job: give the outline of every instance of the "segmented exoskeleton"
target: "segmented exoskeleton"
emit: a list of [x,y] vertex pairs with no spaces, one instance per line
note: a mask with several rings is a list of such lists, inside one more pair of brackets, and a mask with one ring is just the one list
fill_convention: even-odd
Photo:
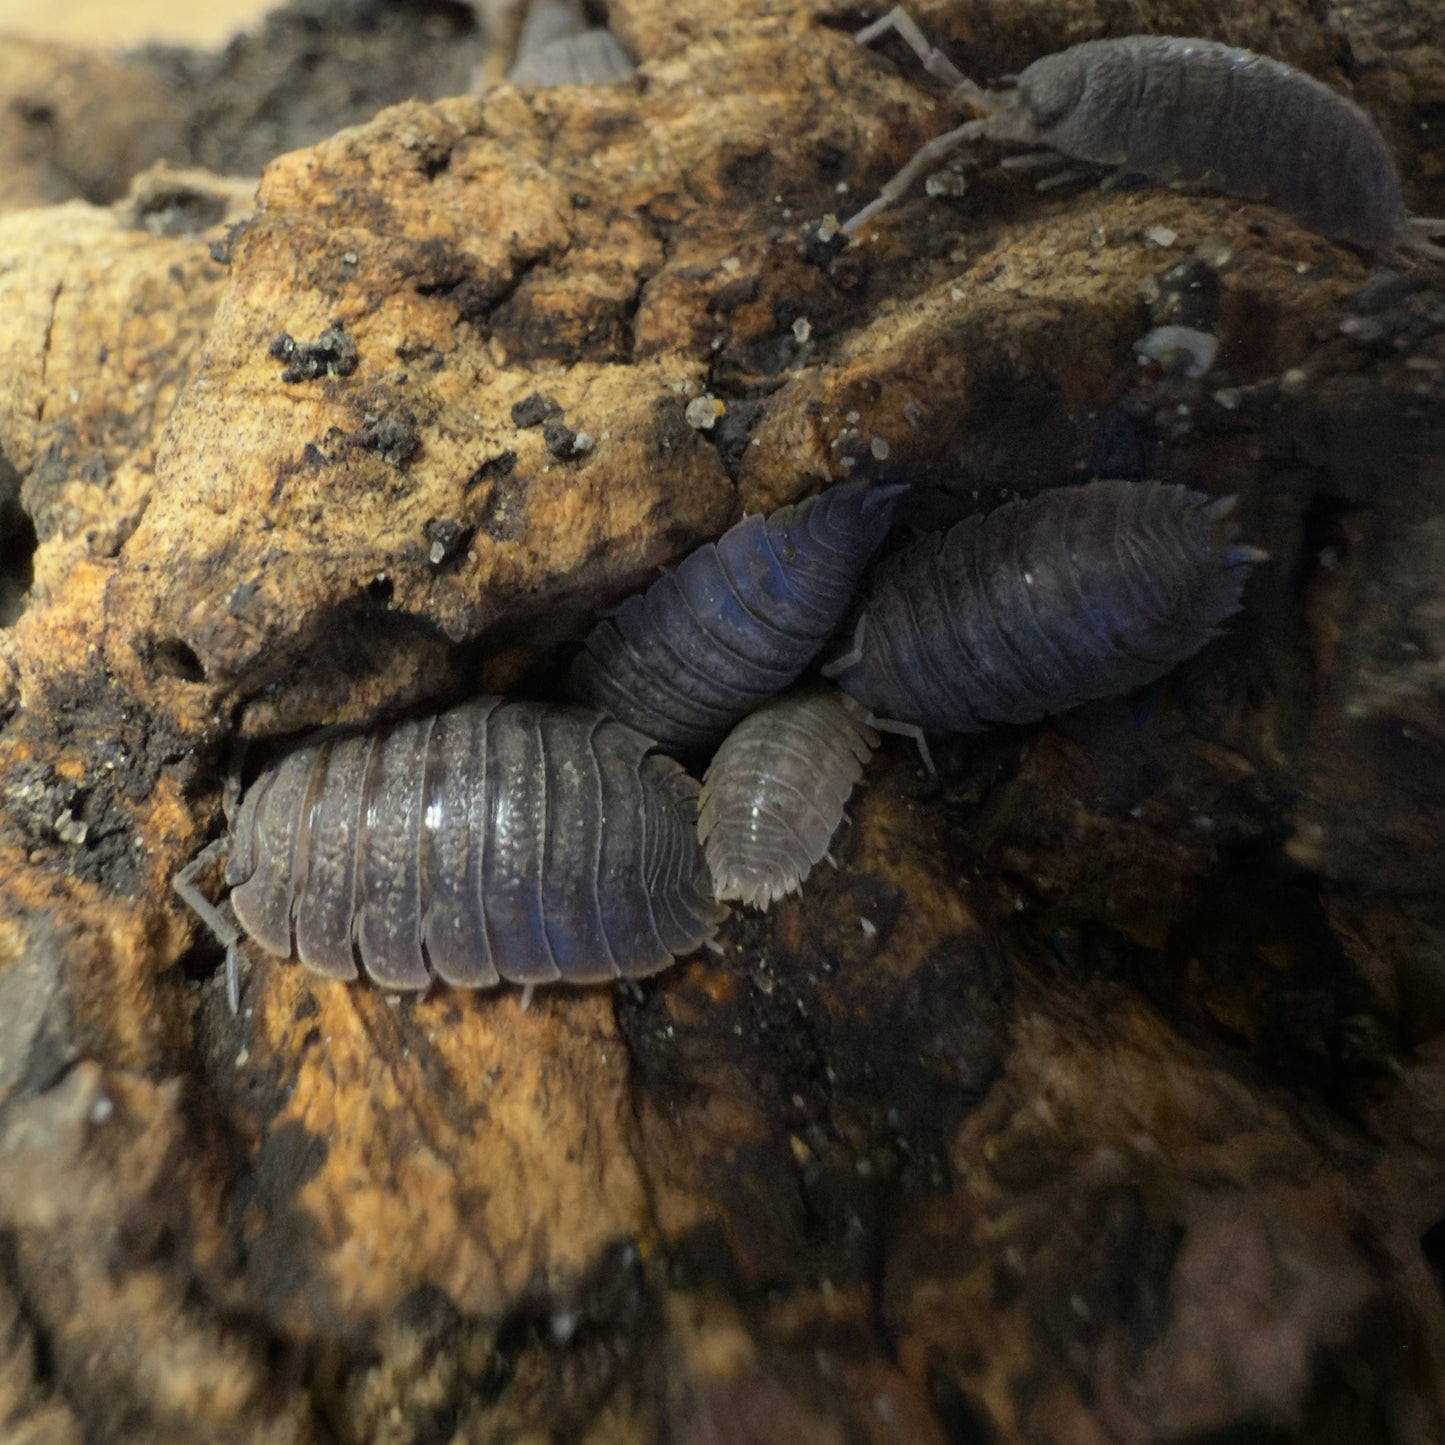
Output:
[[1441,222],[1408,218],[1393,158],[1380,132],[1365,111],[1321,82],[1277,60],[1207,39],[1142,35],[1088,41],[1032,62],[1008,89],[986,90],[962,75],[899,8],[857,34],[864,43],[894,29],[909,42],[930,72],[952,86],[952,96],[984,114],[929,141],[883,189],[879,197],[845,223],[850,233],[898,198],[923,174],[959,145],[983,139],[1045,147],[1082,162],[1111,166],[1158,181],[1202,186],[1276,206],[1306,227],[1374,250],[1389,251],[1407,241],[1407,232],[1439,229]]
[[900,486],[877,487],[861,480],[839,485],[820,495],[768,515],[747,517],[714,543],[702,546],[644,592],[631,597],[593,629],[571,672],[572,695],[649,735],[670,752],[700,751],[717,743],[737,720],[790,685],[814,658],[853,600],[860,575],[888,528]]
[[819,686],[775,698],[737,724],[721,744],[708,769],[701,793],[698,829],[718,900],[737,900],[760,909],[798,889],[816,863],[823,858],[842,819],[846,801],[879,739],[861,706],[835,688]]
[[1053,490],[962,521],[945,533],[928,534],[883,561],[874,574],[852,641],[822,670],[880,719],[935,730],[973,732],[1001,723],[1027,723],[1093,699],[1120,694],[1155,679],[1220,633],[1219,623],[1237,611],[1248,568],[1265,554],[1236,542],[1232,498],[1214,500],[1181,486],[1148,482],[1103,481]]
[[625,47],[611,31],[601,26],[554,38],[534,50],[521,54],[507,75],[509,82],[518,86],[615,85],[628,81],[635,73],[635,66]]
[[[270,955],[296,957],[311,970],[342,980],[364,973],[387,989],[420,990],[436,979],[470,989],[499,983],[594,983],[655,973],[708,938],[723,912],[713,901],[696,835],[697,783],[643,735],[595,712],[481,697],[439,714],[366,732],[331,732],[300,746],[263,772],[243,795],[232,819],[226,880],[239,926]],[[193,886],[200,860],[177,879],[178,890],[234,950],[239,935]]]

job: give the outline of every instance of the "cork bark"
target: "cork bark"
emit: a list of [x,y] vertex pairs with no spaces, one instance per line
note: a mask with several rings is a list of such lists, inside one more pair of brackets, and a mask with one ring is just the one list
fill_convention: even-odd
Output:
[[[270,162],[258,181],[153,167],[118,191],[0,216],[0,495],[34,545],[22,607],[0,634],[0,1329],[0,1423],[29,1440],[1137,1441],[1210,1438],[1267,1424],[1282,1439],[1432,1439],[1445,1425],[1439,1221],[1445,1214],[1445,919],[1439,906],[1445,310],[1439,267],[1382,269],[1259,204],[1159,190],[1043,192],[996,168],[971,173],[964,196],[911,196],[849,246],[819,223],[865,202],[942,115],[905,53],[856,47],[852,10],[632,2],[611,19],[642,64],[635,84],[410,101]],[[904,738],[885,743],[804,896],[724,923],[718,946],[633,989],[390,997],[245,951],[240,1014],[227,1009],[217,947],[171,894],[171,876],[223,829],[221,793],[241,742],[263,755],[313,726],[369,723],[487,689],[547,699],[592,618],[735,520],[860,473],[913,484],[899,520],[921,528],[1085,475],[1160,476],[1237,497],[1242,535],[1267,552],[1225,637],[1146,692],[1023,729],[934,742],[931,775]],[[1340,46],[1372,37],[1358,80],[1393,138],[1435,106],[1429,45],[1370,16],[1282,5],[1161,11],[1158,24],[1266,48],[1341,84]],[[987,76],[1115,26],[1104,6],[920,7],[961,62]],[[1138,356],[1140,337],[1183,316],[1219,344],[1206,376]],[[1412,206],[1440,214],[1438,154],[1400,142]]]

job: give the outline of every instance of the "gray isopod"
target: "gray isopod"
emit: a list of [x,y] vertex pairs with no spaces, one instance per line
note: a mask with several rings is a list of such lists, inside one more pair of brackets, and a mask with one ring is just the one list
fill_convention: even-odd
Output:
[[[720,916],[696,837],[697,783],[641,734],[597,713],[492,697],[370,732],[329,732],[298,747],[260,774],[234,809],[225,877],[239,927],[271,956],[294,956],[312,971],[342,980],[364,973],[387,990],[422,990],[436,978],[463,988],[487,988],[500,982],[588,984],[652,974],[707,940]],[[177,889],[227,944],[232,995],[237,932],[194,885],[205,854],[175,880]]]
[[1243,580],[1264,553],[1236,542],[1232,498],[1215,500],[1182,486],[1147,482],[1102,481],[1057,489],[964,520],[945,533],[927,534],[879,565],[850,644],[822,670],[880,719],[918,729],[971,732],[1006,723],[1028,723],[1091,700],[1121,694],[1159,677],[1220,633],[1220,623],[1239,609]]
[[520,55],[506,77],[512,84],[537,86],[586,85],[618,85],[630,80],[636,71],[632,58],[618,38],[608,28],[596,27],[555,38]]
[[701,794],[698,830],[719,901],[735,899],[760,910],[797,889],[824,855],[841,821],[846,801],[879,739],[860,705],[833,687],[812,687],[774,699],[738,723],[720,746],[707,771]]
[[593,628],[570,674],[573,697],[653,736],[666,751],[691,752],[713,747],[736,721],[787,687],[801,674],[836,628],[853,599],[860,576],[887,531],[901,486],[878,486],[859,480],[843,483],[801,503],[743,519],[713,544],[704,545]]
[[984,114],[929,141],[883,188],[879,197],[845,223],[850,233],[904,194],[917,178],[959,145],[982,139],[1047,147],[1075,160],[1114,167],[1164,183],[1197,185],[1274,205],[1310,229],[1377,251],[1389,251],[1441,224],[1407,216],[1394,160],[1376,125],[1364,111],[1323,83],[1277,60],[1206,39],[1141,35],[1084,42],[1031,63],[1008,89],[986,90],[962,75],[899,8],[858,34],[864,43],[894,29],[916,50],[929,72],[953,87],[953,95]]

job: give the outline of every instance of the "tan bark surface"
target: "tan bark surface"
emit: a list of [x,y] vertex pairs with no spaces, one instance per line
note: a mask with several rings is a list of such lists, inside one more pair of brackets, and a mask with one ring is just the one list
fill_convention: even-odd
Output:
[[[0,639],[0,1413],[6,1438],[72,1440],[1060,1441],[1191,1439],[1268,1424],[1285,1439],[1428,1441],[1445,1428],[1438,1225],[1445,1212],[1445,999],[1438,892],[1445,302],[1436,270],[1389,277],[1261,205],[1160,191],[1055,193],[985,170],[962,199],[909,198],[852,247],[818,238],[816,221],[860,205],[940,118],[913,71],[859,49],[826,11],[630,3],[613,20],[643,62],[637,84],[410,103],[276,161],[252,184],[153,170],[112,207],[75,202],[0,218],[0,453],[37,540],[26,607]],[[547,696],[591,617],[737,518],[862,472],[914,482],[904,519],[921,527],[1091,472],[1134,470],[1237,495],[1244,536],[1269,551],[1226,638],[1144,694],[998,735],[936,741],[932,776],[902,738],[886,743],[805,896],[725,923],[719,947],[636,989],[389,998],[246,952],[240,1015],[227,1011],[216,950],[170,894],[170,878],[215,831],[231,745],[430,705],[484,687]],[[1103,13],[1056,5],[923,13],[939,34],[1003,69],[1107,27]],[[1331,29],[1300,7],[1159,16],[1327,68]],[[1186,295],[1220,345],[1206,378],[1140,364],[1133,343]],[[1428,101],[1386,50],[1375,65],[1397,131]],[[556,404],[549,431],[518,407],[538,395]]]

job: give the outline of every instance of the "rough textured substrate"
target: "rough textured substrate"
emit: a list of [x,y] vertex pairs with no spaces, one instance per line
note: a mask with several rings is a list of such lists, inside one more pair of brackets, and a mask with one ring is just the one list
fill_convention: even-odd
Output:
[[[0,220],[0,452],[37,544],[29,600],[0,647],[0,1421],[24,1440],[478,1439],[886,1441],[1184,1439],[1267,1424],[1277,1439],[1426,1439],[1442,1428],[1441,1215],[1445,1213],[1445,992],[1440,973],[1443,294],[1428,273],[1392,282],[1265,208],[1154,192],[1041,196],[994,175],[956,202],[911,199],[851,251],[804,236],[804,223],[857,205],[938,119],[914,81],[805,11],[636,4],[614,22],[645,63],[638,87],[409,104],[269,165],[259,188],[152,171],[111,208],[78,202]],[[723,949],[632,993],[390,999],[256,960],[234,1020],[168,880],[214,826],[229,741],[383,713],[485,684],[544,691],[556,650],[606,604],[746,509],[768,508],[863,467],[916,482],[908,519],[925,524],[1086,472],[1166,476],[1239,497],[1244,534],[1270,552],[1228,637],[1145,695],[1022,732],[937,746],[938,779],[890,745],[806,898],[724,926]],[[1398,139],[1418,132],[1439,57],[1352,10],[1326,30],[1302,8],[1159,16],[1328,69],[1341,33],[1367,58],[1359,82]],[[1000,71],[1102,28],[1090,7],[999,6],[923,16],[971,64]],[[1202,381],[1139,366],[1132,343],[1176,304],[1220,340],[1220,361]],[[562,408],[550,433],[514,407],[539,394]],[[697,397],[717,398],[710,432],[688,424]]]

